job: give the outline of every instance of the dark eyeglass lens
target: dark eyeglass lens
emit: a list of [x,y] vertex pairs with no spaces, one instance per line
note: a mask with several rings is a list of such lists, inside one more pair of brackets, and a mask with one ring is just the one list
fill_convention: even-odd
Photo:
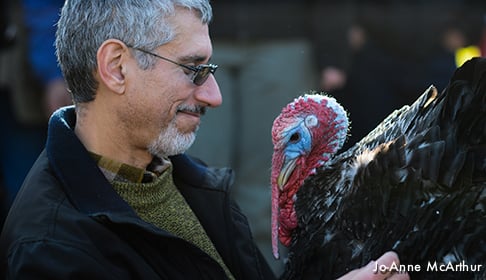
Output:
[[200,67],[195,74],[193,81],[195,85],[201,85],[207,80],[209,76],[212,72],[210,67]]
[[198,85],[199,86],[203,84],[208,78],[208,76],[196,75],[193,80],[194,84]]

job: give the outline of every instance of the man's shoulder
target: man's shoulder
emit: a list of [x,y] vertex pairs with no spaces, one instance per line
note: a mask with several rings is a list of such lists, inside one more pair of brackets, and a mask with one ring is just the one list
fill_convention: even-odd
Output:
[[33,166],[26,178],[11,207],[7,218],[5,222],[1,237],[1,243],[2,249],[6,249],[20,243],[33,244],[37,241],[54,239],[60,236],[66,227],[64,225],[69,224],[74,225],[78,219],[84,219],[68,200],[57,178],[51,170],[46,156],[44,151]]
[[46,151],[43,150],[29,172],[26,177],[17,195],[10,212],[23,211],[29,210],[26,208],[46,207],[46,203],[52,206],[52,202],[63,200],[65,197],[64,193],[61,189],[60,183],[53,171],[49,162]]

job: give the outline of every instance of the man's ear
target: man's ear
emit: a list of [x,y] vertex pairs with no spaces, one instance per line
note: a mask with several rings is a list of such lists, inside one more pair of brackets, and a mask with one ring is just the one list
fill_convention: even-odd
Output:
[[114,39],[109,39],[100,46],[97,53],[98,75],[101,83],[103,84],[112,91],[119,94],[123,94],[125,91],[125,59],[128,52],[129,51],[126,45],[121,41]]

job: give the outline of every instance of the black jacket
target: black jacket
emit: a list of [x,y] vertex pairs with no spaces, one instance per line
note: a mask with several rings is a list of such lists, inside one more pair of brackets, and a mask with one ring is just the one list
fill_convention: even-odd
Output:
[[[2,265],[8,279],[204,279],[226,279],[223,269],[203,251],[189,243],[140,219],[124,200],[117,195],[74,133],[75,113],[71,107],[60,110],[51,118],[46,147],[32,168],[12,207],[4,227],[0,242],[0,250]],[[182,155],[171,158],[174,165],[174,181],[201,222],[228,267],[237,279],[274,279],[273,274],[253,242],[247,220],[229,196],[228,189],[233,180],[232,170],[209,168],[187,156]]]

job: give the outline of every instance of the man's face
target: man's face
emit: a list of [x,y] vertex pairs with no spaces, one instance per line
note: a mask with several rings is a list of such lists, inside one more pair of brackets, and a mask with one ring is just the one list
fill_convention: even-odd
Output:
[[[132,76],[128,89],[130,96],[122,114],[126,119],[122,122],[129,124],[130,134],[133,138],[133,144],[140,148],[148,149],[151,154],[162,156],[167,156],[181,153],[188,149],[194,140],[196,132],[200,123],[200,118],[204,112],[206,107],[216,107],[222,103],[222,98],[215,78],[211,74],[205,83],[200,86],[195,85],[191,79],[193,72],[175,64],[158,58],[154,67],[147,70],[137,70]],[[212,49],[207,25],[203,24],[194,12],[184,9],[178,9],[177,16],[171,19],[175,26],[176,36],[173,41],[156,49],[154,53],[182,64],[195,66],[208,63],[212,53]]]

